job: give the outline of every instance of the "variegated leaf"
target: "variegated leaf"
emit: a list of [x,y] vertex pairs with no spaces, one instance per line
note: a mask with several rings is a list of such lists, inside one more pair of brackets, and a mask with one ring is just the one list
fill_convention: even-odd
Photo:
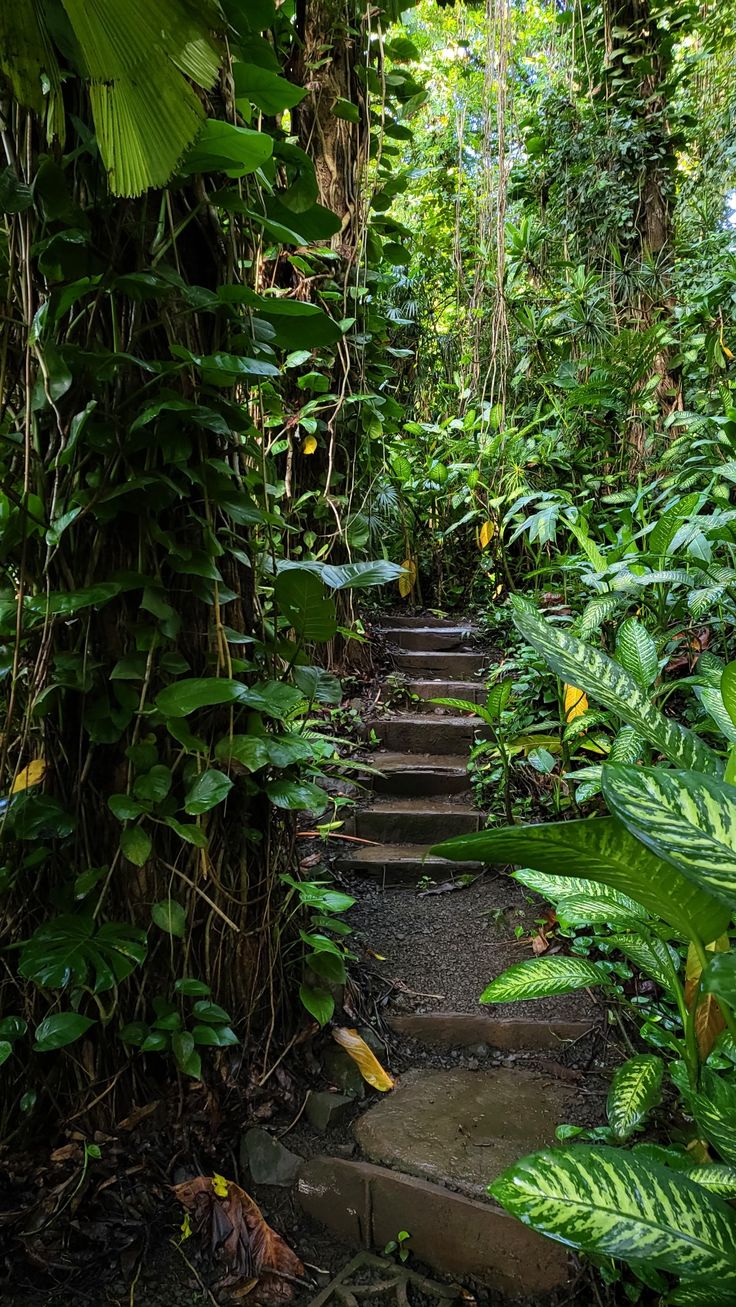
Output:
[[608,1121],[618,1139],[624,1140],[630,1137],[643,1123],[649,1112],[660,1103],[664,1066],[662,1059],[654,1054],[643,1054],[629,1059],[614,1071],[609,1091],[607,1105]]
[[656,645],[649,631],[636,618],[628,618],[621,625],[618,631],[616,641],[616,659],[627,673],[632,676],[642,690],[647,690],[657,678],[659,665]]
[[511,873],[515,880],[542,895],[552,903],[575,896],[588,896],[607,903],[614,903],[631,917],[646,920],[648,915],[645,909],[633,899],[608,887],[589,879],[546,874],[546,873],[528,868]]
[[731,914],[712,894],[655,856],[614,818],[604,818],[495,829],[454,837],[433,848],[432,853],[455,861],[480,861],[495,865],[529,866],[547,873],[594,880],[625,894],[670,924],[678,933],[707,942],[723,933]]
[[636,911],[633,913],[616,900],[613,891],[605,891],[598,885],[594,894],[575,893],[562,897],[557,901],[556,910],[561,921],[574,926],[583,926],[606,923],[619,928],[632,928],[645,914],[640,905],[635,905]]
[[[699,997],[694,1020],[696,1038],[701,1059],[705,1060],[713,1049],[718,1038],[727,1026],[724,1016],[715,994],[705,990]],[[703,970],[700,958],[700,950],[691,944],[687,953],[684,991],[686,1004],[690,1010],[694,1000],[699,991]],[[714,955],[728,953],[730,946],[729,936],[725,934],[706,946],[707,951]]]
[[581,958],[555,956],[548,958],[537,958],[513,965],[491,982],[481,996],[480,1002],[487,1003],[524,1001],[553,995],[559,995],[606,983],[609,979],[607,972],[593,963]]
[[714,1163],[692,1167],[687,1173],[689,1178],[711,1192],[731,1199],[736,1198],[736,1168],[723,1163]]
[[688,1279],[736,1274],[736,1214],[723,1199],[707,1193],[684,1174],[636,1158],[631,1154],[612,1147],[572,1146],[534,1153],[514,1164],[489,1187],[490,1194],[508,1211],[542,1234],[592,1255],[617,1257],[648,1269],[668,1272]]
[[586,644],[569,633],[552,626],[542,619],[531,604],[517,596],[512,596],[515,624],[523,636],[546,660],[557,675],[567,684],[574,686],[615,711],[623,720],[636,729],[670,760],[681,767],[715,775],[721,775],[722,765],[717,754],[691,731],[666,717],[648,698],[631,675],[603,652]]
[[736,904],[736,788],[714,778],[691,772],[673,772],[660,768],[627,767],[611,765],[604,767],[602,788],[608,806],[623,825],[658,857],[732,907]]
[[666,991],[673,991],[673,979],[677,974],[679,963],[679,955],[667,942],[652,935],[647,940],[633,933],[628,935],[609,938],[608,943],[636,966],[645,975]]
[[704,1066],[701,1073],[700,1090],[690,1096],[690,1105],[700,1133],[726,1162],[736,1166],[736,1088]]

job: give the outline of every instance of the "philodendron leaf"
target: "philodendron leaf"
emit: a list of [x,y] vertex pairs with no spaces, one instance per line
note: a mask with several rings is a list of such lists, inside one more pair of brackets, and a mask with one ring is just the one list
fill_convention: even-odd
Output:
[[151,911],[152,919],[157,926],[166,933],[180,938],[184,937],[186,925],[186,913],[184,908],[179,902],[172,899],[166,899],[153,904]]
[[88,1030],[95,1022],[91,1019],[75,1012],[65,1012],[48,1016],[36,1027],[34,1048],[35,1052],[50,1052],[66,1046],[74,1042]]
[[231,679],[211,677],[212,678],[188,678],[177,681],[159,693],[155,702],[158,709],[164,716],[176,718],[186,717],[197,709],[247,700],[248,688],[242,683]]
[[602,790],[609,808],[630,832],[657,856],[733,908],[736,903],[736,786],[693,772],[676,772],[658,768],[613,766],[603,767]]
[[491,1195],[509,1212],[543,1235],[589,1254],[619,1258],[646,1269],[663,1271],[688,1279],[736,1274],[736,1214],[726,1202],[689,1180],[684,1173],[672,1171],[613,1147],[570,1146],[531,1154],[513,1165],[488,1188]]
[[311,572],[300,570],[290,570],[278,574],[274,589],[275,600],[281,612],[291,624],[299,637],[308,643],[329,641],[337,633],[337,620],[334,600],[328,595],[322,580]]
[[301,1002],[308,1012],[323,1026],[332,1018],[335,1008],[335,1000],[329,992],[302,984],[299,991]]
[[545,621],[528,601],[512,595],[515,624],[523,636],[546,660],[552,669],[564,682],[577,688],[617,713],[625,722],[634,727],[671,761],[680,766],[717,776],[723,771],[718,755],[689,730],[670,720],[652,703],[633,677],[603,652]]
[[678,932],[708,942],[722,934],[729,924],[730,913],[718,899],[651,853],[614,818],[598,818],[483,831],[456,837],[434,847],[430,852],[454,861],[480,861],[502,866],[515,864],[555,875],[586,878],[622,892],[668,923]]
[[618,1139],[624,1140],[630,1137],[643,1123],[647,1115],[660,1101],[664,1067],[662,1059],[656,1055],[646,1054],[630,1058],[614,1071],[609,1091],[607,1106],[608,1121]]
[[184,805],[185,812],[189,815],[200,815],[206,813],[226,799],[234,783],[223,773],[216,769],[208,769],[194,779],[187,792]]
[[536,958],[513,965],[494,980],[483,992],[480,1002],[487,1003],[523,1001],[566,993],[606,983],[609,979],[608,974],[604,969],[585,959],[555,956],[548,958]]

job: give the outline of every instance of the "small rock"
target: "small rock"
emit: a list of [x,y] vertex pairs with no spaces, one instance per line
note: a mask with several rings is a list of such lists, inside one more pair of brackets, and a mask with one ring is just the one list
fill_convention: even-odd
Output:
[[470,1045],[467,1050],[470,1055],[481,1059],[486,1057],[490,1051],[488,1044],[481,1042],[481,1043]]
[[472,1057],[467,1059],[466,1065],[469,1070],[479,1070],[479,1059],[475,1057]]
[[290,1187],[295,1181],[303,1159],[286,1148],[267,1131],[260,1127],[254,1127],[245,1132],[241,1140],[241,1165],[247,1165],[254,1184],[267,1184],[282,1187]]
[[387,1053],[387,1046],[380,1038],[374,1029],[369,1026],[363,1026],[358,1028],[358,1033],[372,1051],[380,1060],[386,1057]]
[[335,1046],[326,1048],[322,1056],[322,1066],[324,1074],[329,1082],[334,1085],[344,1094],[361,1099],[365,1096],[365,1085],[361,1074],[356,1064],[343,1049]]
[[325,1133],[332,1128],[349,1118],[355,1106],[355,1099],[346,1095],[324,1092],[311,1092],[308,1099],[306,1109],[306,1116],[313,1128],[321,1133]]

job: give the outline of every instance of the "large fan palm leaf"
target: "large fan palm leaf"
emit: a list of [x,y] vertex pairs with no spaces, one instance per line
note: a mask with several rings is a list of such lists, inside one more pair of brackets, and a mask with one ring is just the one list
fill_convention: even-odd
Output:
[[[198,135],[204,120],[204,108],[190,82],[209,89],[216,79],[222,54],[215,32],[226,26],[217,0],[65,0],[61,0],[78,49],[79,73],[87,79],[98,145],[114,194],[135,195],[150,187],[165,185]],[[41,0],[16,0],[12,5],[0,4],[0,64],[18,101],[44,115],[49,139],[64,137],[60,70],[43,17]]]

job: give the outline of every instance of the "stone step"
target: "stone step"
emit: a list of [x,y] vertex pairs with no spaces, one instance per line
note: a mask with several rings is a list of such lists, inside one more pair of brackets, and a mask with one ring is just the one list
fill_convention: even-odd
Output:
[[[415,627],[432,628],[455,627],[466,622],[466,619],[460,619],[456,616],[438,617],[431,614],[417,613],[403,613],[399,614],[382,614],[374,623],[380,628]],[[472,625],[468,620],[466,625]]]
[[[488,694],[488,686],[481,681],[442,680],[421,679],[406,681],[406,687],[409,692],[427,703],[436,698],[451,698],[464,700],[476,704],[485,702]],[[451,709],[445,709],[444,712],[451,712]]]
[[387,642],[404,650],[415,651],[448,651],[460,649],[470,645],[473,633],[471,626],[441,627],[387,627],[382,630]]
[[445,651],[399,651],[392,656],[396,669],[415,679],[426,678],[469,679],[482,671],[489,661],[489,655],[483,652]]
[[368,1160],[432,1181],[450,1183],[473,1198],[485,1196],[489,1184],[521,1156],[554,1143],[556,1125],[566,1117],[573,1092],[571,1086],[535,1072],[504,1066],[485,1070],[452,1069],[412,1070],[402,1075],[394,1090],[358,1118],[353,1129],[359,1145]]
[[552,1292],[568,1283],[568,1256],[561,1246],[546,1240],[488,1202],[479,1202],[419,1178],[366,1162],[317,1155],[304,1164],[298,1180],[297,1198],[304,1212],[332,1232],[339,1239],[359,1248],[383,1250],[403,1228],[410,1232],[409,1250],[418,1260],[443,1273],[476,1281],[498,1292],[525,1299]]
[[445,882],[457,877],[480,873],[483,868],[481,863],[471,862],[454,863],[441,858],[429,856],[425,844],[371,844],[367,845],[352,845],[341,849],[336,864],[336,871],[349,872],[387,884],[413,883],[426,876]]
[[385,749],[424,754],[456,754],[465,758],[473,744],[476,730],[483,725],[469,716],[453,716],[441,714],[401,713],[367,723],[367,729],[375,732]]
[[595,1022],[589,1021],[539,1020],[524,1018],[497,1018],[481,1011],[477,1013],[441,1012],[401,1014],[387,1017],[388,1024],[397,1034],[431,1047],[450,1049],[485,1045],[490,1048],[505,1051],[528,1050],[544,1050],[561,1051],[565,1045],[583,1038],[595,1030]]
[[465,758],[454,754],[421,754],[379,751],[370,758],[373,765],[383,774],[371,777],[374,792],[395,795],[444,795],[464,793],[471,789]]
[[361,838],[377,840],[387,844],[405,842],[433,844],[452,836],[478,831],[484,824],[481,814],[470,806],[444,799],[428,797],[399,798],[385,797],[376,799],[371,807],[355,812],[350,824],[354,828],[352,832]]

